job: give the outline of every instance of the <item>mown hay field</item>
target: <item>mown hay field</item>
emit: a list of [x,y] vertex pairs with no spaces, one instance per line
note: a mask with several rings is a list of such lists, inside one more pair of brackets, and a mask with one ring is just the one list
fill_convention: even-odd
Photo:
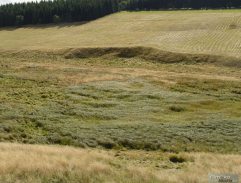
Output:
[[240,57],[241,55],[241,14],[240,10],[205,10],[203,11],[164,11],[142,12],[123,12],[108,16],[94,21],[81,23],[39,26],[31,27],[23,27],[18,29],[12,28],[6,28],[0,29],[0,41],[1,39],[0,49],[45,49],[83,47],[110,47],[121,46],[125,47],[134,46],[149,46],[158,48],[162,50],[175,52],[194,53],[200,53]]

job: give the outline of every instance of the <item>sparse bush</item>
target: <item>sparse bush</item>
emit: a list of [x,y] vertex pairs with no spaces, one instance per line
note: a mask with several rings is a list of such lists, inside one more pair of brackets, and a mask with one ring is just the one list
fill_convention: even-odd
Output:
[[75,144],[73,139],[71,137],[65,136],[60,136],[59,134],[55,134],[51,136],[48,138],[48,141],[53,144],[68,145],[73,145]]
[[36,121],[35,124],[36,122],[36,127],[42,128],[43,126],[44,128],[44,123],[41,121]]
[[21,133],[21,137],[23,138],[27,138],[27,134],[25,133]]
[[12,128],[9,126],[3,126],[3,130],[8,133],[12,131]]
[[110,139],[104,139],[102,140],[98,140],[98,144],[103,147],[109,149],[111,149],[117,146],[117,144],[113,141]]
[[183,163],[187,161],[188,160],[184,157],[183,156],[171,155],[169,158],[170,161],[174,163]]
[[157,150],[159,148],[159,144],[151,142],[146,142],[144,145],[144,149],[149,150]]
[[73,139],[70,137],[64,137],[60,138],[60,144],[63,145],[72,145],[73,143]]
[[119,144],[124,147],[128,148],[132,148],[133,146],[133,142],[131,140],[127,139],[121,139],[120,141],[119,139]]

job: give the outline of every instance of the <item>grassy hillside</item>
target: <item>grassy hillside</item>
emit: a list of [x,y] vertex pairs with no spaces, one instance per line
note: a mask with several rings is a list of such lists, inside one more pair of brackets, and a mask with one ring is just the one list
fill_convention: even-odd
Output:
[[178,63],[168,63],[154,62],[137,57],[123,58],[108,54],[92,58],[83,58],[83,52],[70,52],[75,57],[70,58],[69,53],[35,52],[3,52],[0,57],[1,78],[0,76],[1,92],[0,97],[1,101],[0,108],[1,131],[0,136],[2,141],[7,141],[29,143],[41,143],[71,145],[82,147],[99,147],[120,149],[124,148],[133,149],[159,150],[172,152],[193,151],[231,152],[240,153],[241,141],[240,131],[241,125],[241,96],[241,73],[240,68],[221,66],[215,66],[208,63],[200,63],[186,64],[182,62]]
[[[0,142],[5,142],[0,145],[0,182],[62,182],[81,182],[152,183],[159,182],[172,183],[176,182],[180,183],[207,182],[208,173],[226,173],[241,174],[241,68],[241,31],[241,14],[239,10],[219,10],[215,11],[176,11],[154,12],[124,12],[105,17],[96,21],[83,23],[27,27],[17,29],[7,28],[0,30]],[[27,145],[25,144],[46,144],[44,145]],[[55,144],[68,146],[51,146]]]
[[123,12],[108,16],[91,22],[71,24],[64,24],[48,26],[25,27],[17,29],[8,28],[0,30],[0,41],[1,39],[0,49],[45,49],[77,47],[103,47],[122,46],[126,47],[139,45],[140,46],[150,46],[169,51],[189,53],[202,53],[240,57],[241,37],[241,10],[209,10],[207,11],[168,11],[146,12]]
[[[208,153],[188,153],[177,154],[139,151],[106,151],[85,149],[86,150],[69,147],[51,146],[28,145],[8,144],[0,143],[0,159],[1,163],[0,172],[0,181],[6,183],[24,182],[39,183],[53,182],[70,183],[76,183],[109,182],[124,183],[128,182],[133,183],[170,183],[168,182],[188,183],[197,182],[202,183],[206,183],[208,178],[208,173],[230,172],[241,174],[241,159],[240,155],[224,155]],[[173,161],[175,158],[179,162]]]

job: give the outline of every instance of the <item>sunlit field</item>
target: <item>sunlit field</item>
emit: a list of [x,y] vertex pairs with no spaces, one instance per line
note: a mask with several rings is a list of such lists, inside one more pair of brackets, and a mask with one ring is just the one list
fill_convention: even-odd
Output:
[[25,27],[17,29],[13,28],[6,28],[0,29],[0,41],[1,39],[0,49],[43,49],[83,47],[106,47],[121,46],[125,47],[134,46],[149,46],[158,48],[162,50],[177,52],[192,53],[200,53],[240,57],[241,39],[241,14],[240,10],[204,10],[202,11],[164,11],[142,12],[122,12],[99,19],[95,21],[72,24],[65,24],[29,27]]
[[207,11],[178,11],[122,12],[89,22],[0,29],[0,142],[0,182],[70,182],[152,183],[156,182],[181,183],[207,182],[209,173],[226,173],[241,174],[241,132],[241,14],[239,10],[209,10]]

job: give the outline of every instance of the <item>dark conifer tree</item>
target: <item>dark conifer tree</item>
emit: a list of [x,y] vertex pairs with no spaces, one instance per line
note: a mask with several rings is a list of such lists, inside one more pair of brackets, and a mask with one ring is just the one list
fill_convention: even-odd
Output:
[[21,3],[9,4],[0,6],[0,27],[7,26],[16,26],[30,24],[41,24],[62,22],[81,21],[86,21],[93,20],[118,11],[119,10],[128,10],[132,11],[143,10],[155,10],[178,9],[210,9],[241,8],[241,0],[54,0],[52,1],[45,1],[37,2]]
[[25,3],[21,3],[9,4],[0,6],[0,27],[7,26],[33,24],[43,24],[57,22],[86,21],[92,20],[115,12],[118,10],[118,0],[55,0],[51,1],[31,2]]

